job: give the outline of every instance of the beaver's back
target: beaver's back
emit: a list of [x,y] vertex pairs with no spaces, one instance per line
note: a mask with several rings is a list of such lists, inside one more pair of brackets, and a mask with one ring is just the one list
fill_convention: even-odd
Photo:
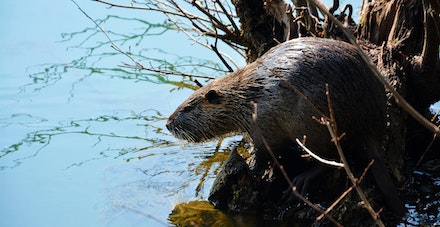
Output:
[[[264,94],[254,101],[261,105],[258,113],[259,121],[258,125],[262,127],[266,137],[275,148],[290,140],[307,136],[307,144],[327,157],[331,145],[327,128],[312,120],[312,116],[320,118],[320,114],[312,109],[308,102],[293,90],[289,84],[293,86],[312,103],[315,107],[328,116],[328,104],[325,92],[325,84],[329,86],[330,95],[338,126],[339,132],[348,134],[344,140],[349,140],[348,144],[363,146],[371,141],[378,142],[382,139],[385,125],[385,92],[383,87],[362,60],[356,49],[349,44],[335,40],[308,38],[301,38],[286,42],[270,50],[257,62],[258,66],[249,77],[249,81],[261,81]],[[268,120],[273,122],[267,125]],[[255,80],[259,77],[263,80]]]
[[[347,133],[345,141],[350,141],[350,144],[362,144],[371,141],[377,142],[383,137],[385,113],[385,100],[384,87],[372,76],[370,71],[364,64],[356,49],[349,44],[339,41],[315,38],[298,38],[281,44],[273,48],[254,62],[241,69],[226,76],[215,80],[196,91],[183,103],[176,110],[170,117],[167,124],[168,129],[177,137],[193,142],[198,142],[224,136],[230,133],[242,133],[249,134],[257,148],[263,150],[265,146],[261,142],[261,138],[256,127],[260,128],[269,144],[274,150],[284,149],[293,144],[295,139],[307,136],[307,145],[321,154],[325,156],[333,152],[329,134],[326,127],[319,125],[312,117],[321,117],[307,102],[311,103],[328,117],[328,106],[325,91],[325,84],[329,85],[330,94],[340,133]],[[254,107],[251,102],[258,103],[257,124],[252,119]],[[308,102],[290,88],[289,84],[299,90],[301,94],[307,97]]]

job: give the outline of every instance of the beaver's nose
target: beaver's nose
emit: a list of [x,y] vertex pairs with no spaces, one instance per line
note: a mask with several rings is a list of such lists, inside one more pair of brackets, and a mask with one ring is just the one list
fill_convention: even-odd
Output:
[[173,116],[170,116],[167,121],[166,126],[166,128],[170,131],[172,131],[173,127],[174,129],[173,122],[174,121],[172,117]]

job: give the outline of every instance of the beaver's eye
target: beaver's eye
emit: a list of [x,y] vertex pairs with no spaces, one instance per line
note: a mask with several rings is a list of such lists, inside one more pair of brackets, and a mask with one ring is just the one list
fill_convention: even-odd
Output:
[[209,103],[214,104],[220,104],[220,97],[216,91],[215,90],[211,90],[207,93],[206,93],[205,97]]

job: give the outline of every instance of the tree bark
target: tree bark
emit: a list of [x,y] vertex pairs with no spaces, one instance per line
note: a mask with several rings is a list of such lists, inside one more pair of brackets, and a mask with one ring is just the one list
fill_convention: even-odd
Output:
[[[376,54],[371,54],[372,59],[376,62],[378,67],[398,92],[402,94],[413,107],[429,119],[433,116],[429,110],[429,106],[440,99],[440,63],[439,56],[440,34],[440,3],[436,0],[384,0],[371,2],[364,5],[358,31],[359,38],[376,46]],[[421,156],[432,139],[432,134],[412,118],[407,118],[407,116],[394,101],[390,96],[389,101],[389,125],[386,146],[389,157],[403,157],[404,151],[411,157],[416,159]],[[431,148],[432,152],[436,151],[437,158],[440,149],[438,139]],[[392,165],[396,168],[403,166],[403,159]]]
[[243,0],[231,0],[236,9],[237,14],[240,19],[241,28],[245,46],[247,46],[247,62],[249,63],[254,61],[272,47],[278,44],[276,40],[280,42],[283,41],[284,33],[283,25],[274,19],[274,16],[267,11],[265,7],[265,1]]
[[440,8],[440,3],[436,0],[393,0],[391,1],[376,1],[366,4],[362,13],[362,18],[359,27],[359,38],[363,39],[381,47],[392,55],[389,63],[398,62],[402,68],[402,72],[396,75],[401,79],[407,80],[408,93],[406,97],[411,104],[418,110],[422,110],[440,99],[440,67],[439,56],[440,34],[440,20],[439,16]]

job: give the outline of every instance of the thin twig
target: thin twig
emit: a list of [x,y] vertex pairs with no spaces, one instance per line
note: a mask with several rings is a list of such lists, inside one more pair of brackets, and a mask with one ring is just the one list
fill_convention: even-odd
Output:
[[[356,187],[352,184],[352,186],[350,187],[345,191],[329,206],[325,212],[328,213],[346,196]],[[367,167],[364,169],[363,173],[357,182],[360,184],[365,176],[368,170],[370,169],[374,162],[374,160],[371,160]],[[321,215],[317,217],[317,220],[321,220],[324,216],[322,213]]]
[[[211,50],[212,50],[211,46],[209,44],[201,42],[201,41],[197,39],[186,30],[188,29],[185,29],[179,26],[179,25],[171,16],[167,15],[166,15],[171,22],[178,27],[178,30],[182,31],[185,35],[195,43],[196,43]],[[234,66],[234,67],[239,68],[239,67],[238,63],[235,62],[232,57],[231,57],[225,53],[220,51],[218,51],[218,55],[219,53],[223,58],[227,58]],[[221,38],[223,42],[225,42],[227,44],[234,50],[242,56],[244,57],[243,53],[238,49],[239,47],[233,45],[227,41]],[[215,34],[207,33],[203,33],[205,34],[200,34],[202,35],[200,36],[205,35],[213,37],[217,37],[216,36]],[[221,37],[220,35],[217,36]]]
[[431,122],[435,122],[435,121],[439,115],[440,113],[440,108],[434,115],[431,119]]
[[[211,48],[219,58],[223,64],[224,64],[227,69],[228,67],[229,72],[233,72],[234,71],[226,61],[219,51],[218,50],[217,46],[218,42],[218,33],[217,28],[216,26],[214,30],[216,35],[215,38],[214,45],[210,45]],[[213,21],[215,17],[210,17],[211,21],[212,20],[211,22],[214,26],[215,22]],[[193,0],[192,3],[192,4],[196,4],[195,1],[196,0]],[[206,1],[205,4],[207,4]],[[206,12],[209,13],[209,11]]]
[[[232,31],[228,28],[228,26],[221,22],[221,18],[220,14],[224,14],[231,22],[234,29],[239,29],[237,25],[234,22],[233,17],[237,17],[229,11],[228,13],[222,3],[216,1],[212,3],[215,6],[209,6],[207,1],[204,7],[192,0],[185,0],[184,3],[196,7],[199,12],[203,13],[206,17],[201,16],[191,13],[183,8],[180,4],[173,0],[165,0],[155,1],[147,0],[143,3],[132,0],[132,5],[125,5],[113,3],[105,0],[92,0],[112,7],[113,7],[154,11],[164,14],[175,26],[177,30],[182,31],[185,35],[196,43],[209,49],[214,51],[209,44],[201,42],[190,33],[195,33],[202,37],[204,36],[222,40],[226,44],[232,49],[244,57],[243,48],[234,44],[235,43],[241,45],[243,44],[238,30]],[[220,54],[224,60],[226,57],[236,68],[240,68],[229,55],[217,50],[216,54]],[[226,34],[218,34],[215,29],[218,28]],[[133,4],[145,4],[147,7],[138,6]],[[217,17],[209,12],[218,13]],[[216,4],[220,6],[221,10],[216,8]],[[184,19],[189,22],[185,24]]]
[[136,60],[131,56],[119,48],[112,40],[101,26],[84,11],[74,0],[71,0],[83,14],[95,24],[101,31],[106,37],[110,43],[112,48],[119,52],[119,53],[123,54],[136,64],[136,67],[142,67],[142,65]]
[[216,45],[211,45],[212,50],[214,51],[221,61],[225,66],[227,69],[228,67],[229,72],[233,72],[234,71],[230,65],[229,65],[221,54],[218,50]]
[[[156,7],[145,7],[130,5],[126,5],[118,4],[110,2],[103,0],[91,0],[93,1],[107,5],[111,7],[123,8],[130,9],[137,9],[141,10],[154,11],[162,13],[176,16],[181,17],[185,17],[185,15],[183,14],[179,14],[177,10],[170,5],[165,3],[161,1],[156,1],[148,3],[148,2],[144,4],[147,5],[153,5]],[[206,19],[193,14],[191,14],[191,18],[201,21],[209,22],[207,21],[210,21]],[[168,10],[165,8],[168,7],[173,10]],[[164,6],[166,7],[161,7],[160,7],[159,4]],[[137,1],[132,1],[135,2]]]
[[164,75],[173,75],[177,76],[188,77],[204,79],[212,80],[216,78],[214,77],[206,76],[194,74],[178,72],[179,71],[172,71],[168,70],[156,69],[152,67],[151,68],[147,68],[142,65],[133,65],[126,63],[122,62],[122,65],[118,65],[121,67],[130,68],[132,69],[145,70],[152,72],[157,73]]
[[359,196],[364,203],[365,207],[376,222],[380,226],[384,226],[383,222],[382,222],[378,213],[374,211],[370,203],[366,197],[364,193],[358,184],[358,180],[354,176],[354,175],[349,166],[344,153],[340,144],[340,138],[338,135],[336,121],[333,111],[332,103],[330,97],[329,91],[328,84],[326,84],[326,94],[327,96],[330,115],[330,121],[326,120],[322,117],[322,122],[327,126],[333,142],[336,147],[341,160],[344,164],[344,168],[346,173],[356,190]]
[[343,167],[344,165],[345,164],[341,163],[324,159],[317,155],[311,151],[297,138],[295,140],[298,145],[307,153],[318,161],[324,164],[335,167]]
[[198,4],[193,0],[192,2],[193,6],[195,6],[198,10],[204,14],[211,20],[212,20],[212,25],[215,27],[220,29],[227,34],[234,36],[234,33],[229,30],[226,25],[225,25],[214,16]]
[[215,0],[215,2],[219,5],[222,10],[223,14],[226,15],[226,16],[231,23],[232,27],[234,28],[234,32],[235,34],[239,34],[240,29],[238,27],[230,14],[225,8],[222,3],[218,0]]
[[435,134],[434,135],[432,139],[421,156],[418,161],[416,165],[415,164],[415,168],[419,167],[419,166],[423,160],[424,158],[431,148],[434,142],[437,138]]
[[[122,67],[132,68],[134,69],[145,70],[153,72],[160,73],[166,75],[172,75],[188,77],[207,79],[215,79],[214,77],[191,74],[173,71],[163,70],[151,68],[148,68],[144,66],[140,63],[132,56],[126,52],[122,50],[119,46],[115,44],[104,29],[92,18],[74,1],[76,0],[71,0],[84,15],[95,24],[100,31],[105,35],[110,44],[110,45],[113,49],[129,58],[135,65],[133,65],[126,63],[122,62]],[[97,1],[101,2],[101,0],[94,0]]]

